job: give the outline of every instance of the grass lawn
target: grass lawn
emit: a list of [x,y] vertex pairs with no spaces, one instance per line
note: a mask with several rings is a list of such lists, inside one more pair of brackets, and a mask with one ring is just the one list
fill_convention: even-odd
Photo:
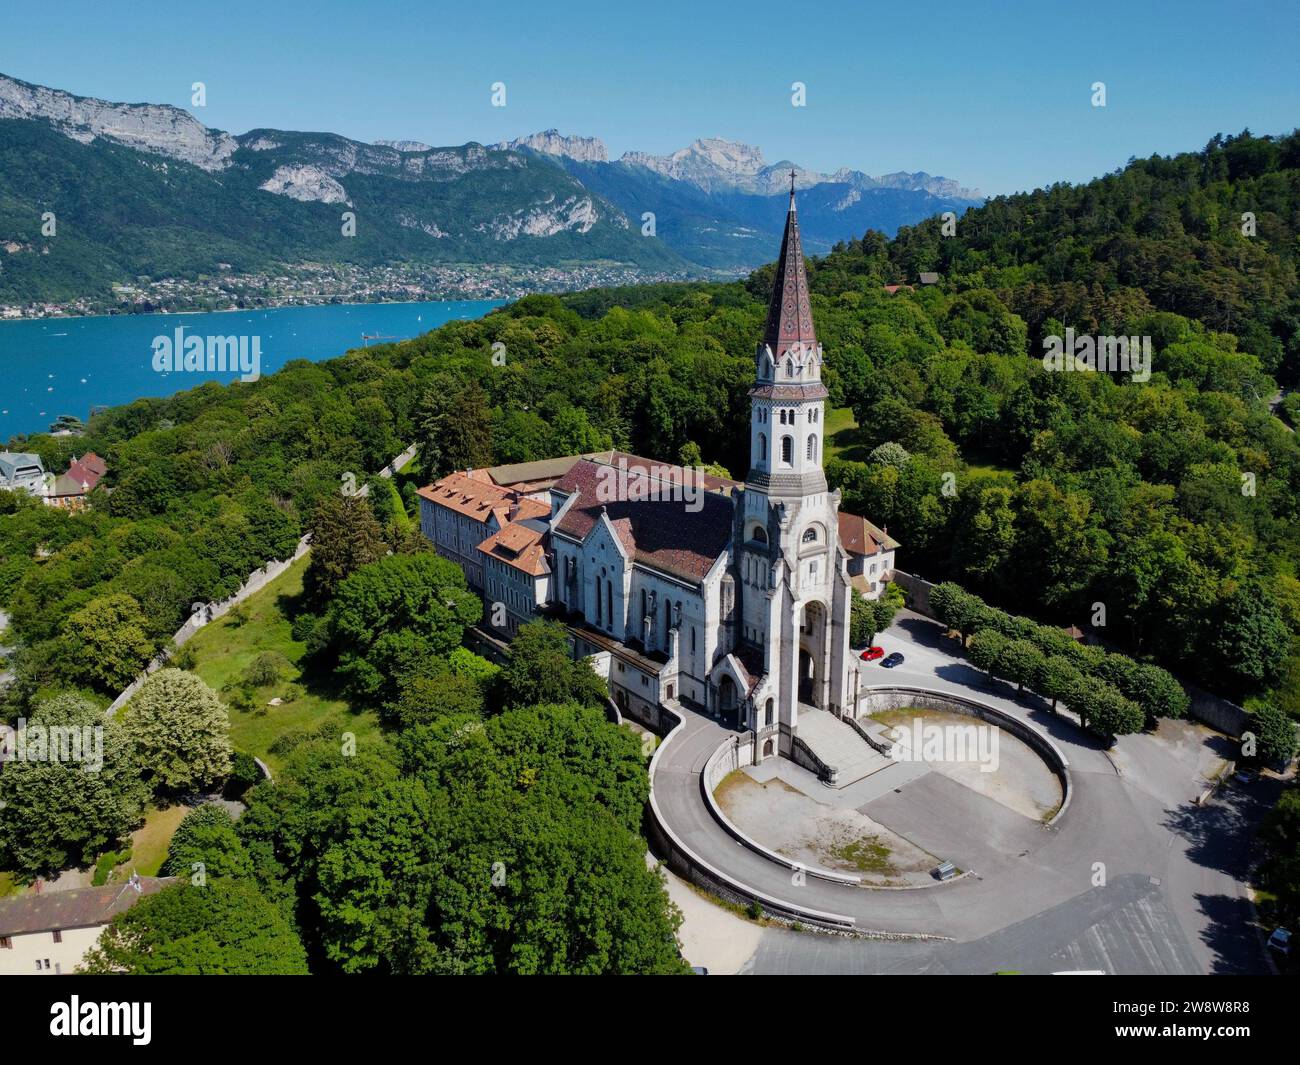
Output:
[[875,837],[866,837],[842,842],[829,848],[829,852],[834,858],[861,873],[891,876],[896,875],[897,871],[890,860],[891,852],[888,846]]
[[[825,460],[837,457],[846,460],[863,462],[867,461],[870,451],[862,437],[850,408],[835,408],[827,411],[825,426]],[[1015,476],[1016,470],[996,463],[991,456],[972,451],[963,456],[965,463],[965,478],[972,480],[1004,474]]]
[[839,457],[849,460],[866,460],[867,453],[863,447],[853,413],[850,408],[833,408],[826,413],[824,458],[828,460],[835,457]]
[[131,835],[131,858],[115,868],[111,877],[111,881],[126,881],[133,870],[143,876],[155,876],[163,864],[171,838],[180,822],[191,808],[183,804],[176,804],[162,809],[151,806],[147,811],[144,825]]
[[11,894],[16,893],[19,889],[12,872],[0,872],[0,897],[4,897]]
[[[282,767],[283,757],[271,749],[278,739],[294,731],[309,731],[326,722],[334,722],[356,735],[359,744],[382,734],[374,711],[356,712],[337,693],[331,676],[319,677],[299,668],[306,646],[292,638],[290,616],[294,602],[301,594],[309,556],[305,556],[269,585],[244,602],[249,619],[241,624],[229,614],[205,627],[186,644],[196,656],[195,672],[217,692],[238,682],[255,658],[266,651],[280,654],[289,663],[280,682],[254,690],[252,709],[242,710],[230,705],[231,737],[234,747],[263,759],[274,772]],[[280,706],[267,705],[275,696],[284,699]]]

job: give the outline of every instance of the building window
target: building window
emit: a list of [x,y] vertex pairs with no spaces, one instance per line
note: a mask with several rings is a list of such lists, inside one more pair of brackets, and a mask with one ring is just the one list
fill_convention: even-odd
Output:
[[759,457],[760,461],[767,461],[767,440],[765,434],[761,433],[759,435]]
[[817,458],[817,447],[818,443],[816,434],[809,435],[807,443],[807,459],[814,462]]
[[818,532],[816,526],[810,526],[802,535],[802,543],[815,543],[818,539]]
[[787,465],[792,465],[793,459],[793,438],[789,435],[782,437],[781,444],[781,459],[783,464]]
[[0,936],[0,949],[12,949],[12,939],[7,936]]
[[62,942],[62,935],[61,930],[55,930],[52,934],[53,938],[53,942],[57,944]]
[[764,726],[769,727],[773,724],[774,702],[773,698],[768,698],[765,705]]

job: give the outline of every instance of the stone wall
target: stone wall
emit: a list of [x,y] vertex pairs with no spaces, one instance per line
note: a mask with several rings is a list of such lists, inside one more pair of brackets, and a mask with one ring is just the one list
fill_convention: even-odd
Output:
[[837,775],[837,770],[822,761],[803,740],[795,736],[792,741],[789,757],[799,766],[817,775],[821,781],[834,785]]
[[929,593],[936,585],[911,574],[895,569],[894,574],[894,582],[901,588],[905,595],[908,608],[933,619],[929,601]]
[[1232,737],[1240,737],[1249,727],[1249,713],[1242,707],[1187,682],[1181,682],[1190,700],[1188,716]]
[[853,930],[855,923],[852,917],[804,908],[774,898],[731,879],[689,848],[670,828],[659,809],[654,790],[655,769],[659,759],[684,724],[665,707],[665,713],[674,723],[665,740],[656,751],[649,768],[651,788],[645,831],[654,851],[672,871],[687,880],[727,901],[744,906],[755,902],[769,915],[784,920],[801,922],[840,931]]
[[[189,617],[172,636],[172,643],[179,649],[204,626],[228,613],[231,609],[272,582],[306,554],[310,545],[310,536],[304,536],[298,543],[295,551],[288,559],[272,561],[250,574],[234,595],[220,602],[204,604]],[[106,713],[111,717],[135,694],[151,674],[166,665],[170,657],[170,649],[166,648],[148,664],[145,670],[115,699]]]

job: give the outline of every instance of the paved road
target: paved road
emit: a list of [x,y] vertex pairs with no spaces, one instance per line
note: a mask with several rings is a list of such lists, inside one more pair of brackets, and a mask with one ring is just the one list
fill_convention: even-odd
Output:
[[1151,735],[1122,737],[1113,755],[1067,719],[1017,701],[1012,690],[988,680],[955,654],[935,624],[906,612],[877,642],[907,655],[905,664],[893,670],[863,664],[864,683],[919,686],[977,697],[1049,734],[1070,762],[1074,795],[1070,808],[1053,829],[1041,828],[1014,854],[983,847],[975,878],[918,890],[876,891],[809,878],[796,887],[788,870],[739,845],[714,821],[703,800],[699,775],[707,758],[730,733],[709,718],[689,714],[684,727],[663,750],[655,770],[655,797],[664,818],[686,845],[730,877],[777,899],[854,918],[858,929],[948,936],[948,942],[873,942],[775,930],[766,932],[747,970],[794,972],[884,972],[1100,969],[1112,973],[1186,973],[1267,971],[1240,878],[1245,868],[1245,839],[1265,804],[1236,789],[1204,809],[1191,804],[1201,789],[1193,763]]

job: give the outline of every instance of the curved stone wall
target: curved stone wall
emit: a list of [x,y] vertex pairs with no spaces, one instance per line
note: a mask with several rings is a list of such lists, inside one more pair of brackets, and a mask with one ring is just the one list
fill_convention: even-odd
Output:
[[1066,812],[1072,797],[1072,787],[1068,760],[1051,739],[1033,726],[988,704],[964,697],[931,689],[901,686],[867,688],[859,692],[858,707],[866,710],[866,716],[879,712],[913,707],[972,716],[998,727],[1026,743],[1039,755],[1058,779],[1062,788],[1062,804],[1052,818],[1044,823],[1049,827],[1055,825]]
[[852,917],[804,907],[786,900],[777,899],[729,877],[693,851],[675,834],[659,808],[655,793],[655,770],[659,758],[684,727],[684,722],[673,711],[663,708],[677,722],[656,750],[649,767],[650,785],[648,831],[656,848],[674,872],[727,900],[743,905],[756,901],[770,916],[818,925],[825,928],[844,931],[855,929],[856,922]]

